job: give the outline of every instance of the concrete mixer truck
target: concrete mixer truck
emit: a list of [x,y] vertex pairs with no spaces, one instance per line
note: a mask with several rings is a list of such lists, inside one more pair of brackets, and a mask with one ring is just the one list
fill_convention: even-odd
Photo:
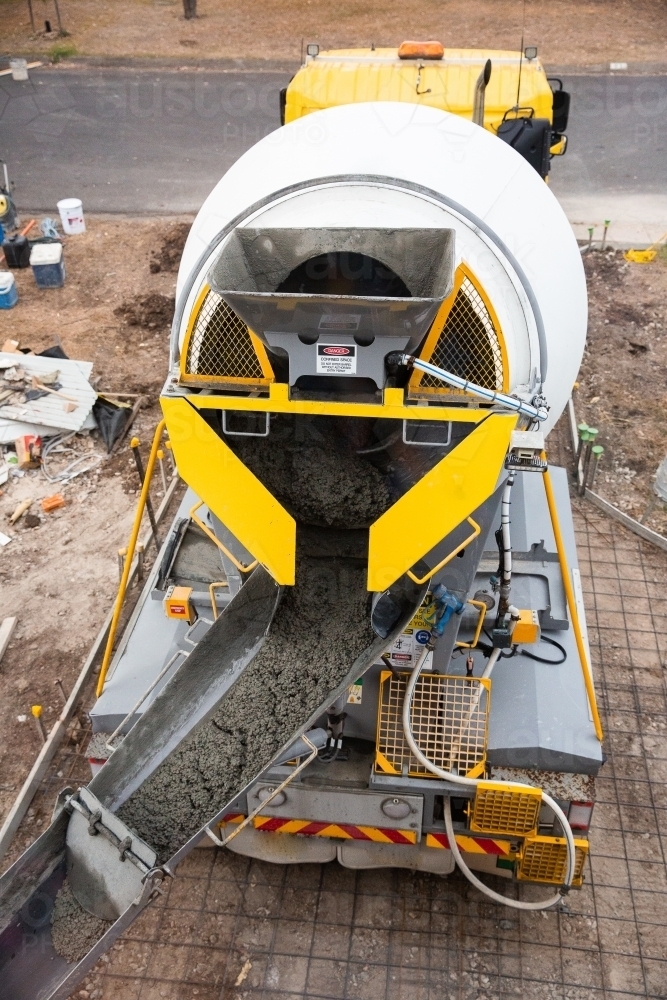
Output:
[[[0,996],[17,1000],[67,996],[100,956],[177,873],[178,862],[203,842],[278,864],[334,861],[352,868],[393,866],[446,875],[457,865],[482,894],[514,908],[550,908],[582,880],[602,737],[592,680],[566,473],[550,466],[544,440],[565,406],[580,363],[586,332],[586,291],[579,250],[562,210],[540,177],[515,150],[475,123],[433,108],[405,103],[369,102],[327,109],[298,119],[260,141],[228,171],[202,206],[189,235],[180,268],[169,367],[161,399],[164,417],[154,439],[91,717],[95,736],[88,750],[95,772],[87,787],[62,790],[51,825],[0,879]],[[187,490],[125,631],[115,643],[120,610],[156,454],[166,432]],[[545,887],[540,899],[524,898],[522,882]]]

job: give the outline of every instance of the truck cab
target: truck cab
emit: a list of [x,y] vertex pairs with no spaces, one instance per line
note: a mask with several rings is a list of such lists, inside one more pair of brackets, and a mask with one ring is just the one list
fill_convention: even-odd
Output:
[[534,47],[527,47],[523,53],[509,50],[447,49],[438,42],[404,42],[397,48],[344,49],[320,51],[318,44],[308,43],[304,63],[281,94],[281,124],[286,124],[315,111],[340,105],[379,101],[401,101],[437,108],[476,122],[515,148],[547,180],[551,158],[565,153],[570,96],[563,88],[561,79],[548,78]]

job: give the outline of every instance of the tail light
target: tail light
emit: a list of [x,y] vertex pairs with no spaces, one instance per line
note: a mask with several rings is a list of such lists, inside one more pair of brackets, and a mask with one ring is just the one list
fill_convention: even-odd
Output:
[[587,831],[590,825],[594,803],[589,801],[583,802],[572,801],[568,813],[568,819],[571,829]]

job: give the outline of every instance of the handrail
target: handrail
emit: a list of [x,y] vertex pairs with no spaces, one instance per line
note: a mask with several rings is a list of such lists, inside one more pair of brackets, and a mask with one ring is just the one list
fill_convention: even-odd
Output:
[[190,653],[180,649],[170,658],[157,676],[142,694],[139,699],[106,741],[106,747],[112,754],[116,748],[113,744],[114,739],[119,735],[124,727],[131,719],[154,689],[173,665],[176,660],[179,656],[188,657]]
[[[566,597],[574,632],[585,685],[598,741],[602,741],[603,733],[599,716],[594,686],[590,666],[581,628],[563,539],[558,516],[554,492],[548,468],[543,473],[545,490],[560,566]],[[542,457],[546,460],[546,454],[542,451]]]
[[318,756],[318,749],[308,738],[305,733],[300,737],[312,752],[276,787],[272,790],[264,800],[251,812],[242,821],[225,839],[218,838],[207,824],[204,832],[218,847],[224,847],[233,839],[275,798],[291,783],[293,779],[311,763]]
[[166,423],[163,418],[157,425],[146,470],[129,542],[127,548],[127,555],[117,595],[96,691],[96,696],[100,697],[103,690],[112,654],[117,629],[126,593],[128,581],[144,510],[157,457],[157,452]]
[[489,610],[485,602],[472,599],[468,599],[467,603],[479,609],[479,614],[475,632],[472,642],[466,642],[458,641],[454,644],[460,648],[474,649],[477,646],[487,612]]
[[215,592],[217,588],[222,588],[230,586],[227,581],[210,582],[209,589],[209,594],[212,606],[213,620],[216,621],[218,616]]
[[257,558],[253,562],[246,566],[236,559],[233,555],[207,526],[201,519],[197,517],[195,512],[203,505],[204,501],[198,501],[191,509],[189,513],[190,517],[207,536],[227,557],[240,572],[247,573],[254,569],[258,564]]
[[435,568],[431,570],[422,578],[418,578],[408,569],[407,574],[412,581],[418,585],[422,585],[430,579],[441,569],[453,559],[458,553],[464,549],[476,538],[481,534],[481,527],[470,517],[465,519],[474,529],[471,535],[461,543],[457,544],[450,554],[438,564]]

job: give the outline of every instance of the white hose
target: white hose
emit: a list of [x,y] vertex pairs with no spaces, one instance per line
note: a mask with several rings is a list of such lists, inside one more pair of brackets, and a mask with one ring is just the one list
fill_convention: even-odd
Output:
[[[418,661],[412,671],[405,693],[402,719],[405,736],[412,753],[417,760],[432,773],[443,780],[471,787],[477,787],[484,779],[472,779],[440,769],[426,757],[416,743],[411,728],[410,718],[414,691],[428,651],[425,645]],[[450,848],[457,864],[468,880],[487,896],[495,901],[516,909],[525,910],[537,910],[548,909],[562,900],[561,889],[544,901],[527,902],[506,897],[496,892],[487,886],[472,873],[463,860],[455,838],[451,815],[450,798],[445,796],[445,825]],[[541,789],[542,801],[553,810],[561,825],[566,841],[568,853],[568,865],[565,886],[570,887],[574,876],[575,862],[575,848],[573,835],[566,817],[557,802]],[[501,649],[493,649],[483,675],[488,678],[500,655]],[[507,782],[507,788],[532,788],[532,786],[516,782]]]

